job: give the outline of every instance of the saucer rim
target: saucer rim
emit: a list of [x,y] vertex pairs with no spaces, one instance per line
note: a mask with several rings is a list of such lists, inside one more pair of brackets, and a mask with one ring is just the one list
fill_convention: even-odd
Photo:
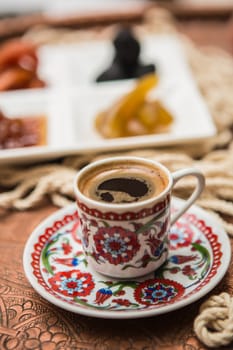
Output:
[[[44,219],[31,233],[25,245],[23,256],[23,266],[25,274],[30,284],[39,295],[54,305],[71,312],[78,314],[97,318],[120,319],[142,318],[147,317],[156,316],[174,311],[184,307],[200,299],[211,291],[215,287],[217,286],[227,272],[231,259],[231,246],[229,237],[219,222],[203,209],[196,205],[193,205],[187,212],[192,214],[193,211],[200,215],[202,220],[204,219],[211,223],[210,226],[214,228],[214,232],[222,246],[222,251],[224,251],[224,255],[221,261],[218,272],[211,280],[208,284],[194,294],[182,300],[182,299],[173,304],[158,308],[149,307],[149,309],[125,311],[121,309],[121,312],[88,308],[83,308],[78,305],[75,307],[64,300],[60,300],[46,291],[38,282],[32,271],[31,258],[32,250],[42,230],[63,215],[75,212],[77,204],[73,203],[53,213]],[[172,196],[172,202],[179,203],[180,206],[185,200]]]

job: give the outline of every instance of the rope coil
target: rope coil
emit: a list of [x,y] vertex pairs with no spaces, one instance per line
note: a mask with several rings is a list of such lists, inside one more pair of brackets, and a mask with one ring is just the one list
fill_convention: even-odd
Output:
[[207,301],[203,303],[200,309],[200,313],[195,320],[194,325],[194,330],[201,341],[209,347],[213,348],[228,344],[233,341],[233,298],[227,293],[222,293],[219,295],[210,297]]

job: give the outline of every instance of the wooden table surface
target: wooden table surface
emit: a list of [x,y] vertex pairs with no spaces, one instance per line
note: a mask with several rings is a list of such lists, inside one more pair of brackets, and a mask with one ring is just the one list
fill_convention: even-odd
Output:
[[[55,350],[90,350],[94,349],[101,350],[154,350],[199,350],[207,349],[197,339],[193,331],[193,321],[198,312],[200,304],[205,298],[177,311],[157,317],[131,320],[111,320],[97,319],[69,313],[54,306],[43,299],[32,289],[24,274],[22,264],[22,255],[25,243],[34,228],[50,214],[58,209],[50,204],[45,204],[44,206],[27,212],[12,212],[0,218],[0,277],[0,349],[9,349],[25,350],[30,349]],[[224,48],[229,52],[233,53],[232,24],[223,22],[201,23],[195,21],[185,23],[179,23],[180,29],[202,45],[211,43]],[[233,293],[233,264],[231,264],[229,271],[221,282],[209,295],[225,291]],[[224,348],[225,349],[232,349],[232,345]]]

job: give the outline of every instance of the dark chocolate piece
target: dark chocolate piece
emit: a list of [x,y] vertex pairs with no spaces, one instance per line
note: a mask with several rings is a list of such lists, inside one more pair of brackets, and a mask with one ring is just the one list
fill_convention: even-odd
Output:
[[114,39],[113,42],[115,53],[113,60],[110,66],[103,72],[97,77],[96,81],[99,82],[115,80],[129,79],[134,78],[138,78],[146,74],[150,73],[155,72],[156,69],[154,64],[145,65],[141,63],[139,58],[140,54],[140,44],[133,34],[129,27],[123,27],[118,33]]

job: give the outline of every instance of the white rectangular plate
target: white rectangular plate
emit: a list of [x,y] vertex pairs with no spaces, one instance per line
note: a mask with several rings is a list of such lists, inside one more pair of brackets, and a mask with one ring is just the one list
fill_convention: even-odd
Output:
[[34,147],[0,151],[0,163],[26,162],[56,158],[69,155],[159,146],[193,143],[206,139],[214,135],[216,130],[208,110],[193,79],[181,46],[179,42],[175,37],[158,35],[146,37],[142,43],[143,62],[156,63],[160,80],[159,86],[154,92],[163,102],[166,107],[171,111],[174,117],[174,122],[169,133],[104,140],[94,129],[94,118],[99,111],[110,106],[118,98],[128,91],[135,84],[135,80],[103,83],[98,84],[94,83],[95,77],[111,62],[112,50],[110,42],[98,42],[82,43],[74,45],[61,45],[54,47],[45,47],[40,52],[40,69],[42,76],[50,83],[50,89],[1,93],[0,98],[0,108],[12,115],[29,114],[43,112],[48,116],[48,145],[41,147]]

